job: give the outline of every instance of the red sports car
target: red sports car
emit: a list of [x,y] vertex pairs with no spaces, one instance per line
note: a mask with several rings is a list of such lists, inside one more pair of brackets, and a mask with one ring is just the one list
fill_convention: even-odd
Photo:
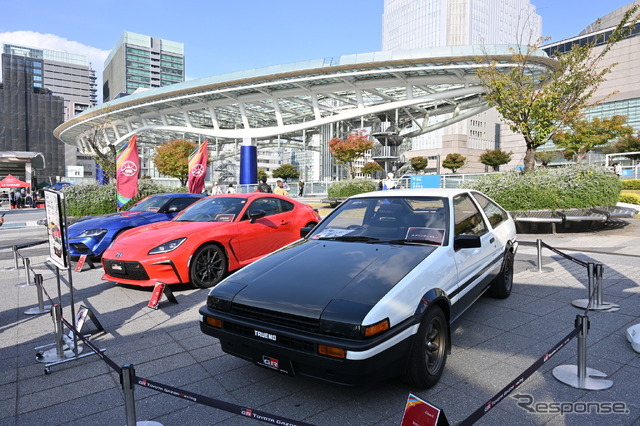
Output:
[[152,286],[159,282],[168,284],[189,283],[198,288],[212,287],[218,283],[228,271],[236,270],[300,238],[300,228],[316,225],[320,220],[318,213],[308,205],[279,195],[255,192],[243,194],[227,194],[207,197],[191,205],[172,220],[134,228],[121,234],[103,254],[102,261],[105,273],[102,280],[142,286]]

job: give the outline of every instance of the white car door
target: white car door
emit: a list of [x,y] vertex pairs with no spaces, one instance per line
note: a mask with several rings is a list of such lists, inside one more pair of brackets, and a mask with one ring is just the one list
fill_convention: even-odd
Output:
[[459,279],[459,291],[457,297],[462,297],[491,272],[498,256],[500,250],[494,234],[487,225],[483,216],[468,194],[461,194],[453,198],[454,228],[454,238],[459,235],[479,235],[481,242],[481,247],[459,249],[454,252],[454,256]]

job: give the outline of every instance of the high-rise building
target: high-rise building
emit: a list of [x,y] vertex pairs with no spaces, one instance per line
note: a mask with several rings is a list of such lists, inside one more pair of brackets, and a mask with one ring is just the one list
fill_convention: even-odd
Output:
[[[541,37],[542,20],[529,0],[384,0],[382,43],[382,50],[397,50],[466,45],[527,44]],[[470,119],[463,120],[446,128],[415,137],[412,141],[412,150],[406,154],[411,157],[419,155],[432,157],[438,155],[443,157],[450,153],[460,153],[468,158],[468,166],[463,170],[467,172],[484,171],[484,166],[476,160],[487,149],[500,148],[499,127],[499,118],[496,110],[492,109]],[[437,120],[443,120],[447,117],[441,117]],[[429,125],[435,119],[431,118]]]
[[96,75],[86,56],[60,51],[50,50],[5,43],[1,52],[8,55],[20,56],[33,59],[43,64],[41,69],[34,69],[33,80],[33,87],[43,87],[49,90],[56,96],[60,96],[64,99],[65,121],[89,108],[97,105],[97,88]]
[[[65,145],[53,136],[53,130],[64,121],[64,99],[42,86],[44,63],[45,59],[2,53],[2,83],[0,83],[0,150],[7,151],[42,153],[45,160],[45,169],[38,171],[38,181],[53,179],[64,175],[65,165]],[[13,174],[22,179],[30,179],[26,170],[13,170]],[[11,166],[2,164],[1,170],[5,168]]]
[[103,77],[103,100],[106,102],[124,95],[132,94],[138,89],[161,87],[185,81],[184,52],[183,43],[175,42],[129,32],[124,32],[120,39],[107,58],[105,62]]
[[[3,58],[5,54],[11,71],[20,63],[31,64],[28,85],[43,93],[47,93],[63,98],[63,120],[67,120],[93,106],[97,105],[97,89],[96,74],[86,56],[72,53],[6,43],[2,45]],[[92,177],[95,166],[92,158],[79,152],[76,147],[66,146],[64,153],[58,153],[59,157],[51,165],[50,176],[66,176],[66,166],[83,166],[83,177]],[[50,161],[48,157],[51,153],[45,153],[45,158]],[[37,121],[39,117],[31,117]]]

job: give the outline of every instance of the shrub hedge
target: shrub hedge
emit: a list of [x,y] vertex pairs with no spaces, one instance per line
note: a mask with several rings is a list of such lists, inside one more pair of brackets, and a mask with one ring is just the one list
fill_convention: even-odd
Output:
[[497,174],[489,174],[474,181],[465,182],[464,186],[468,188],[478,190],[488,195],[508,210],[532,210],[549,209],[553,210],[573,208],[585,208],[616,205],[622,186],[620,179],[605,168],[600,166],[579,164],[557,168],[539,168],[524,174],[514,171]]
[[[69,186],[63,189],[65,195],[67,215],[73,217],[81,217],[91,215],[98,215],[116,212],[116,190],[114,182],[106,185],[88,184],[81,184]],[[159,185],[148,179],[140,179],[138,186],[138,195],[124,206],[121,210],[125,210],[141,199],[150,195],[158,193],[187,192],[185,188],[173,188]]]
[[640,190],[640,179],[631,179],[627,180],[622,180],[623,189],[636,190]]
[[378,188],[375,182],[368,180],[345,180],[343,181],[336,182],[330,185],[327,191],[328,197],[335,198],[347,197],[358,194],[374,191]]
[[637,204],[640,205],[640,195],[633,193],[621,193],[619,197],[619,201],[625,203],[633,204]]

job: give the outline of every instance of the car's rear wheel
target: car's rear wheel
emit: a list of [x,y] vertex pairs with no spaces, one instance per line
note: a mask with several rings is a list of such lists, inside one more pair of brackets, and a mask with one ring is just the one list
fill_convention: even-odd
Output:
[[446,363],[448,342],[449,337],[447,320],[441,308],[434,305],[428,309],[422,320],[411,351],[408,365],[403,377],[404,381],[408,384],[415,387],[423,389],[432,387],[437,383],[444,369]]
[[489,296],[500,299],[504,299],[510,296],[513,284],[513,277],[514,255],[511,250],[507,249],[505,253],[501,269],[497,277],[493,281],[487,293]]
[[227,270],[227,260],[223,250],[215,244],[206,244],[198,249],[195,253],[191,262],[190,271],[190,281],[193,286],[199,288],[208,288],[216,285],[223,277]]

